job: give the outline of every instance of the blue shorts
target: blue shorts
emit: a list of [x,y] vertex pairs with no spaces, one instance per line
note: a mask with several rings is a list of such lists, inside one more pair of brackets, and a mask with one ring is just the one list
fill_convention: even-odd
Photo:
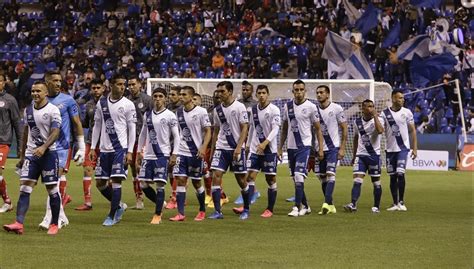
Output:
[[204,163],[203,159],[193,156],[194,157],[179,155],[177,157],[176,163],[173,169],[173,176],[182,177],[188,177],[194,180],[199,180],[201,179],[203,175]]
[[214,152],[211,163],[211,170],[217,170],[221,171],[226,172],[230,166],[230,170],[236,174],[242,174],[247,173],[245,158],[245,152],[242,148],[240,158],[236,163],[233,159],[234,150],[228,150],[216,149]]
[[247,170],[250,171],[254,171],[258,172],[261,171],[265,174],[268,175],[276,175],[277,173],[277,155],[276,153],[272,153],[263,155],[259,155],[252,153],[251,153],[247,161]]
[[66,171],[68,171],[70,163],[71,155],[70,153],[71,149],[60,149],[56,151],[58,156],[59,166],[59,168],[61,168]]
[[307,165],[310,154],[310,146],[306,146],[298,149],[289,149],[287,150],[288,154],[288,159],[290,171],[290,175],[293,176],[297,173],[304,175],[306,178],[307,174]]
[[22,167],[20,179],[25,180],[37,181],[40,175],[42,179],[42,183],[46,185],[50,185],[57,184],[58,180],[58,175],[59,171],[58,164],[58,156],[56,151],[47,151],[43,156],[39,158],[34,156],[26,156]]
[[167,183],[169,161],[169,157],[160,157],[156,160],[150,160],[144,159],[142,162],[139,174],[139,180],[144,181],[158,181],[162,182]]
[[364,177],[367,170],[370,177],[380,177],[381,171],[381,160],[379,155],[368,156],[366,155],[361,155],[356,157],[354,162],[353,169],[353,174],[356,175],[364,175]]
[[96,168],[95,173],[95,179],[102,179],[107,180],[113,177],[123,178],[124,181],[127,177],[126,164],[125,160],[127,151],[127,149],[123,149],[118,151],[112,152],[101,152],[98,159]]
[[320,161],[316,159],[315,166],[314,170],[317,176],[323,176],[327,174],[336,175],[336,168],[338,160],[337,159],[339,148],[334,148],[334,149],[326,151],[324,151],[324,156],[323,160]]
[[398,152],[386,152],[386,160],[387,172],[390,176],[396,173],[400,173],[404,174],[405,172],[407,160],[408,155],[409,151],[402,151]]

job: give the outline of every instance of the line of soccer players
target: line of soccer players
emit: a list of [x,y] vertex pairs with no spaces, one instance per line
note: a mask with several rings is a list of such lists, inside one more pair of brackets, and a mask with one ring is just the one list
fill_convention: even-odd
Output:
[[[48,229],[48,234],[56,234],[60,228],[68,223],[63,207],[70,199],[65,191],[65,172],[67,172],[71,130],[75,132],[77,151],[74,159],[81,165],[86,158],[83,183],[85,203],[76,210],[92,210],[90,190],[92,171],[95,167],[96,186],[112,206],[102,225],[111,227],[120,221],[127,205],[121,201],[121,182],[127,178],[127,165],[131,166],[138,209],[143,208],[142,193],[155,204],[155,213],[150,223],[159,224],[162,220],[162,210],[165,203],[165,185],[170,173],[175,178],[177,215],[171,221],[185,221],[186,186],[188,177],[192,181],[199,204],[199,212],[193,220],[200,221],[206,218],[205,207],[206,192],[201,183],[209,144],[212,158],[210,165],[212,176],[211,194],[215,211],[207,218],[220,220],[224,217],[221,208],[223,174],[229,169],[233,172],[241,190],[243,206],[232,210],[243,220],[249,218],[251,201],[255,194],[255,181],[257,173],[263,171],[268,185],[268,204],[261,217],[268,218],[272,216],[277,194],[276,174],[278,161],[282,158],[283,149],[286,142],[290,172],[295,188],[295,203],[288,215],[294,217],[303,216],[311,212],[304,189],[304,183],[308,173],[308,164],[314,134],[316,140],[317,158],[314,169],[321,182],[324,200],[318,215],[337,213],[332,198],[335,187],[337,162],[344,157],[347,134],[347,123],[342,107],[330,101],[330,88],[324,85],[318,86],[316,90],[318,105],[312,103],[306,97],[305,83],[299,79],[292,84],[293,99],[284,104],[282,118],[278,107],[269,102],[270,90],[266,85],[259,85],[256,90],[257,103],[247,108],[233,97],[233,83],[226,81],[219,82],[214,96],[219,99],[212,112],[213,132],[208,111],[193,102],[197,94],[191,86],[182,87],[179,93],[181,104],[174,113],[165,107],[167,92],[164,88],[154,88],[151,98],[142,92],[137,78],[127,80],[132,96],[124,98],[127,79],[119,74],[111,78],[111,93],[103,98],[104,89],[101,80],[91,81],[91,94],[93,99],[86,104],[86,115],[83,125],[92,129],[85,146],[77,105],[71,97],[59,92],[61,77],[58,73],[47,73],[45,82],[36,82],[32,88],[33,103],[24,112],[25,128],[20,152],[21,182],[16,221],[3,227],[8,231],[23,233],[23,221],[29,205],[29,196],[40,175],[49,193],[48,211],[40,226]],[[344,206],[345,211],[356,212],[363,178],[368,170],[374,186],[374,213],[380,212],[381,184],[380,146],[381,134],[385,132],[387,143],[387,165],[393,201],[389,211],[407,211],[404,201],[406,159],[412,144],[412,158],[416,158],[417,145],[412,113],[403,107],[403,93],[393,91],[392,106],[384,110],[379,118],[371,100],[362,102],[362,116],[354,121],[355,134],[353,151],[354,179],[351,203]],[[0,184],[3,198],[7,190]],[[280,143],[276,143],[281,126]],[[151,186],[156,182],[156,190]]]

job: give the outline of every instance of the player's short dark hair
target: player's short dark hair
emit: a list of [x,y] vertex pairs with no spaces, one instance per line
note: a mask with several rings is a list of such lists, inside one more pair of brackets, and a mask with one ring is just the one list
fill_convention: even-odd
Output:
[[194,92],[193,97],[200,97],[198,98],[202,99],[202,97],[199,93],[195,93]]
[[398,93],[402,94],[403,96],[403,92],[400,90],[393,90],[391,94],[391,98],[392,97]]
[[371,100],[369,99],[367,99],[363,101],[362,104],[363,105],[368,104],[366,103],[370,103],[374,104],[375,103]]
[[228,91],[233,92],[233,84],[229,81],[222,81],[218,83],[217,86],[217,87],[221,87],[221,86],[225,87]]
[[181,86],[181,91],[184,90],[190,91],[188,92],[192,95],[196,94],[195,93],[195,89],[193,87],[189,86],[183,86],[182,88]]
[[181,89],[181,87],[179,86],[173,86],[170,88],[170,92],[173,91],[177,92],[179,95],[179,93]]
[[45,79],[49,79],[50,78],[54,75],[58,75],[61,76],[60,72],[59,71],[55,71],[54,70],[50,71],[47,71],[45,74]]
[[114,74],[110,81],[113,84],[115,84],[116,81],[120,79],[126,80],[126,78],[123,74],[117,73],[118,74]]
[[252,87],[253,89],[253,83],[252,85],[249,81],[245,80],[243,81],[242,82],[242,86],[247,86],[247,85]]
[[137,74],[132,74],[128,76],[128,80],[130,80],[134,79],[138,81],[140,81],[140,79]]
[[329,86],[322,84],[324,85],[318,85],[316,89],[322,88],[326,90],[325,91],[329,94],[330,93],[330,89]]
[[294,81],[292,86],[296,85],[297,84],[301,84],[305,85],[305,84],[302,80],[298,79],[299,80]]
[[47,90],[47,85],[45,81],[46,80],[37,80],[33,82],[32,86],[37,85],[43,85]]
[[102,79],[98,78],[94,78],[90,83],[91,85],[95,84],[96,85],[98,84],[103,85],[103,83],[104,83]]
[[167,92],[164,88],[158,87],[154,89],[153,88],[152,95],[153,95],[158,92],[159,93],[163,94],[166,98],[167,96]]
[[266,91],[267,94],[269,94],[269,90],[267,86],[268,85],[266,85],[260,84],[262,85],[258,85],[256,91],[257,93],[259,90],[263,90],[262,89]]

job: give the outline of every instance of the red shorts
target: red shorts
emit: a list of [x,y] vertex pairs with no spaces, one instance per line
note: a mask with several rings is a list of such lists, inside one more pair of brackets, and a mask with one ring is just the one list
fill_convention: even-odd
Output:
[[132,155],[132,164],[135,164],[137,159],[138,151],[137,153],[138,143],[135,143]]
[[95,151],[96,155],[96,159],[92,161],[92,160],[89,159],[89,155],[91,144],[86,144],[85,155],[83,166],[84,167],[91,167],[95,169],[96,165],[97,159],[99,156],[100,152],[99,148],[96,148]]
[[3,170],[6,163],[9,151],[9,146],[7,145],[0,145],[0,166]]

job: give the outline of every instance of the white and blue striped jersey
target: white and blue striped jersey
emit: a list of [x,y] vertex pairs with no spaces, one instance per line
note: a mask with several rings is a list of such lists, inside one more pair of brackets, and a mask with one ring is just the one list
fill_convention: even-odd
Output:
[[178,148],[178,154],[185,156],[196,156],[198,149],[202,146],[204,135],[204,128],[211,127],[211,125],[207,111],[207,110],[199,106],[195,106],[192,110],[188,111],[185,110],[184,107],[178,108],[176,112],[180,133],[180,140]]
[[[53,128],[60,128],[62,121],[59,109],[54,104],[48,103],[40,109],[35,109],[33,103],[27,107],[24,112],[24,124],[28,125],[28,134],[27,145],[25,153],[25,156],[32,156],[35,149],[44,144],[47,140]],[[55,151],[57,146],[55,140],[48,149],[51,151]]]
[[[246,109],[244,105],[235,99],[232,104],[227,107],[219,105],[214,108],[214,114],[213,116],[214,126],[218,126],[220,128],[216,145],[216,149],[229,150],[235,150],[236,147],[241,134],[240,124],[248,123],[248,114]],[[245,144],[241,146],[244,148]]]
[[384,120],[384,124],[386,140],[386,152],[399,152],[403,150],[409,150],[410,148],[409,134],[408,129],[408,125],[414,123],[413,114],[409,109],[403,107],[398,111],[394,111],[390,108],[383,110],[382,115]]
[[155,160],[159,157],[166,156],[170,156],[171,150],[171,138],[173,135],[173,154],[177,154],[177,146],[179,143],[179,134],[177,118],[175,114],[168,109],[157,112],[154,110],[147,111],[144,115],[144,122],[140,134],[138,144],[138,151],[141,152],[144,148],[144,159],[151,160]]
[[[280,112],[279,108],[271,103],[261,110],[259,103],[249,108],[250,114],[250,125],[248,138],[249,152],[256,154],[256,150],[257,146],[265,140],[269,140],[270,142],[267,147],[270,153],[277,153],[277,136],[281,125]],[[258,112],[255,115],[254,112]]]
[[[375,127],[375,121],[373,118],[368,121],[364,120],[362,116],[354,120],[353,125],[354,130],[358,133],[358,145],[356,154],[357,156],[361,155],[366,156],[376,155],[380,155],[381,146],[381,139],[382,135],[378,133]],[[379,116],[379,120],[382,125],[383,123],[383,118]]]
[[319,122],[319,118],[317,113],[317,109],[316,105],[307,100],[300,104],[296,105],[293,100],[286,103],[284,107],[283,114],[283,121],[288,121],[287,148],[292,149],[297,149],[302,146],[311,146],[312,138],[312,127],[315,122]]
[[[336,148],[340,147],[339,124],[346,122],[343,108],[339,105],[335,103],[330,103],[329,106],[323,109],[318,105],[318,112],[320,120],[321,130],[323,137],[323,141],[324,145],[323,150],[326,151]],[[316,139],[316,145],[318,148],[318,142]]]

